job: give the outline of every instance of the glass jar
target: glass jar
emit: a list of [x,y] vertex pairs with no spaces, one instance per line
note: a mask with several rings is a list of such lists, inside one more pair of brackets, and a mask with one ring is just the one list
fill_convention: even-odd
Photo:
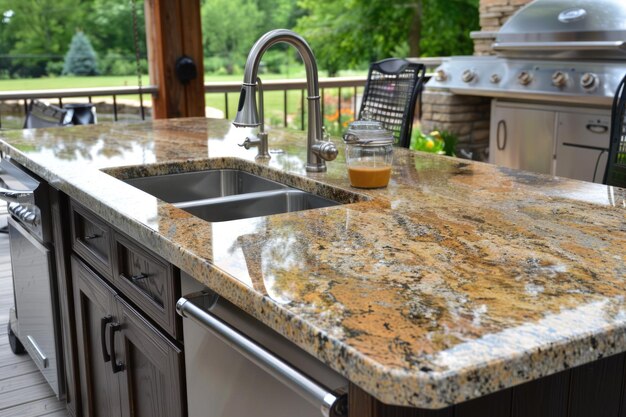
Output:
[[381,188],[387,186],[390,178],[393,156],[393,133],[383,128],[380,122],[372,121],[356,121],[351,123],[343,138],[346,144],[346,162],[351,186],[359,188]]

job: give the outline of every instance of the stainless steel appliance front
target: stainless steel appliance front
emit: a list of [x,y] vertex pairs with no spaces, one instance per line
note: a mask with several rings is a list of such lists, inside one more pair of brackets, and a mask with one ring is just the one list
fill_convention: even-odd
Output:
[[609,142],[610,118],[610,111],[603,109],[586,108],[570,106],[557,106],[493,99],[492,104],[490,134],[490,162],[501,166],[599,183],[602,181],[606,165]]
[[59,395],[59,371],[57,363],[57,354],[55,332],[55,324],[52,301],[54,292],[52,276],[53,272],[53,256],[51,251],[37,240],[24,228],[13,219],[9,218],[8,223],[9,229],[10,245],[17,317],[19,325],[17,331],[21,342],[56,394]]
[[29,354],[59,398],[64,395],[64,384],[60,334],[57,313],[56,279],[50,221],[48,187],[47,183],[31,175],[23,168],[6,157],[0,160],[0,199],[10,203],[8,209],[10,217],[8,222],[15,305],[10,311],[10,329]]
[[[226,343],[204,326],[186,317],[183,321],[185,345],[185,362],[188,409],[189,417],[320,417],[325,414],[317,407],[297,394],[298,389],[288,388],[284,381],[280,382],[267,371],[241,354],[232,342]],[[211,314],[244,334],[249,338],[306,375],[326,386],[334,389],[347,386],[347,381],[311,356],[305,353],[262,324],[228,303],[219,301],[211,309]],[[183,295],[205,288],[192,278],[183,273],[181,277],[181,290]]]

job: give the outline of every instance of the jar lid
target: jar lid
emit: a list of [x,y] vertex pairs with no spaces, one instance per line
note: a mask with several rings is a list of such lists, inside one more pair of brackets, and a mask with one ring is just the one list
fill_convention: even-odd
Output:
[[345,144],[357,144],[365,146],[376,146],[393,144],[394,140],[394,137],[392,132],[384,128],[380,122],[368,120],[359,120],[351,123],[343,137]]

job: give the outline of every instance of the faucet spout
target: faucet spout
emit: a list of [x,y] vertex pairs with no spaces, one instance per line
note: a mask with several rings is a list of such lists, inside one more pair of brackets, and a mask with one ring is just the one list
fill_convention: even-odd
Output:
[[[266,33],[255,43],[249,53],[245,67],[243,84],[240,97],[237,114],[233,123],[236,127],[260,125],[256,103],[256,83],[259,65],[263,55],[269,48],[277,43],[286,43],[295,47],[302,58],[306,69],[307,86],[308,116],[307,149],[307,171],[314,172],[326,171],[325,160],[333,160],[337,154],[336,148],[333,150],[328,148],[335,146],[331,143],[322,147],[317,143],[323,140],[318,73],[316,61],[313,53],[307,42],[299,35],[292,31],[284,29],[277,29]],[[326,152],[320,152],[319,148],[324,148]]]

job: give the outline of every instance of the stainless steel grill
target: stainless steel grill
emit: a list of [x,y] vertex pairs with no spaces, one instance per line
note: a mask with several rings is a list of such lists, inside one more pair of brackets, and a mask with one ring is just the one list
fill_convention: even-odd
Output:
[[576,103],[610,107],[614,93],[626,69],[626,0],[535,0],[514,14],[498,33],[493,48],[499,55],[484,57],[451,57],[435,70],[435,75],[427,85],[431,88],[445,88],[457,94],[464,94],[566,103]]
[[[510,18],[497,34],[493,47],[497,56],[468,56],[450,57],[437,68],[427,87],[434,89],[444,89],[456,94],[492,97],[490,148],[490,161],[514,168],[535,169],[521,161],[530,157],[519,157],[526,145],[530,150],[536,148],[537,140],[552,140],[552,156],[538,171],[592,181],[601,181],[608,139],[608,130],[611,103],[617,86],[626,72],[626,0],[535,0],[522,8]],[[583,126],[590,126],[578,134],[590,138],[581,142],[578,138],[559,138],[559,128],[565,129],[564,120],[575,120],[567,115],[573,112],[584,121]],[[558,170],[567,162],[557,158],[569,154],[570,149],[559,151],[560,141],[571,145],[584,154],[577,155],[574,159],[589,161],[585,166],[577,165],[575,172]],[[545,121],[546,128],[540,139],[527,137],[538,133],[524,127],[533,125],[534,114],[526,120],[524,110],[533,111],[552,112]],[[507,119],[515,118],[517,128],[506,127]],[[523,108],[509,105],[523,102]],[[507,149],[506,142],[518,144]],[[547,149],[546,144],[542,142],[540,148]],[[507,140],[501,138],[506,131]]]

